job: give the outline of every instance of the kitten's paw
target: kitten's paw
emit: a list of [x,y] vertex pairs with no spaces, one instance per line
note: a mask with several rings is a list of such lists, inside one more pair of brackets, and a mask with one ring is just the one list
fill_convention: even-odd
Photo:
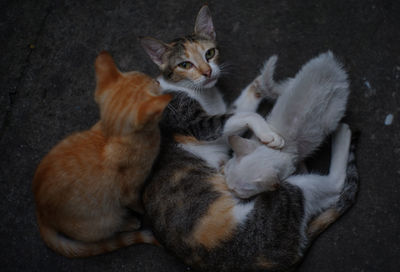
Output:
[[141,228],[142,224],[142,223],[139,218],[134,217],[130,217],[132,218],[127,219],[124,223],[121,230],[123,232],[135,231]]
[[267,123],[265,119],[260,116],[260,115],[252,113],[252,114],[247,116],[247,122],[248,128],[249,128],[253,131],[255,136],[264,144],[265,144],[269,147],[276,149],[279,149],[283,147],[285,143],[283,138],[281,136],[274,132],[274,129]]
[[261,137],[258,135],[260,141],[264,144],[271,148],[278,149],[280,149],[284,147],[285,143],[284,139],[276,133],[275,133],[271,131]]
[[335,150],[340,148],[340,146],[350,146],[351,136],[351,131],[349,127],[346,123],[340,123],[338,126],[338,127],[334,133],[332,141],[332,146],[334,151]]
[[333,141],[343,141],[346,139],[350,139],[351,137],[351,131],[348,125],[349,124],[344,123],[340,123],[337,128],[335,132],[334,133],[333,137]]
[[341,134],[345,135],[342,137],[347,137],[351,136],[351,131],[349,125],[345,123],[340,123],[337,128],[336,132],[339,136]]

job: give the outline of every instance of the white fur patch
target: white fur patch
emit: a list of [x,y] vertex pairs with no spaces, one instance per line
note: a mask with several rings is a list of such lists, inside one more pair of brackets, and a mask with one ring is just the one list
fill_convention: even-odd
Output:
[[220,139],[215,141],[205,143],[197,144],[180,144],[179,146],[186,151],[202,159],[208,163],[212,167],[219,169],[221,165],[221,163],[225,163],[229,158],[228,153],[229,149],[224,140]]
[[247,219],[248,214],[254,209],[254,201],[251,201],[244,204],[236,204],[234,208],[233,209],[233,215],[237,223],[240,224],[244,223]]
[[185,93],[200,103],[200,104],[207,113],[211,115],[219,114],[223,114],[226,112],[227,108],[225,103],[220,92],[217,87],[212,87],[207,89],[195,90],[175,84],[168,82],[160,75],[157,79],[160,83],[160,85],[164,91],[169,90],[176,91],[180,91]]

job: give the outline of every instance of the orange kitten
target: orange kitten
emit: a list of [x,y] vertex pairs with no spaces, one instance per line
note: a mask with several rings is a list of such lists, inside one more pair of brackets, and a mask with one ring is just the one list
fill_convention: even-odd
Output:
[[100,108],[101,120],[89,130],[71,135],[54,147],[44,158],[36,171],[33,183],[39,229],[43,239],[50,248],[67,257],[82,257],[100,254],[139,242],[158,243],[149,231],[136,231],[140,226],[140,221],[131,211],[142,213],[143,209],[140,196],[143,184],[159,151],[160,137],[158,123],[164,109],[171,99],[171,95],[160,95],[160,88],[158,82],[148,76],[138,72],[120,73],[108,52],[102,52],[97,58],[95,64],[97,83],[95,99]]

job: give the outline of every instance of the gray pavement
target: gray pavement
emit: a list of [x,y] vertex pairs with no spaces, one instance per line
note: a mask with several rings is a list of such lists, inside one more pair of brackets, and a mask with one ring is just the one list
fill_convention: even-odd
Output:
[[[187,271],[187,267],[163,249],[147,245],[137,245],[105,255],[86,259],[72,260],[60,256],[48,249],[40,239],[36,224],[31,186],[33,174],[40,160],[53,145],[72,132],[89,128],[98,119],[98,111],[93,99],[95,83],[93,63],[97,54],[105,48],[112,54],[121,70],[140,70],[155,76],[158,71],[138,44],[137,36],[150,35],[167,41],[177,36],[191,32],[196,15],[204,1],[168,1],[106,1],[0,1],[1,62],[0,125],[0,271]],[[400,1],[359,0],[337,1],[250,1],[208,1],[213,17],[224,61],[230,64],[229,73],[218,83],[229,101],[254,77],[265,59],[272,54],[279,54],[277,78],[293,76],[303,63],[319,53],[330,49],[343,61],[350,75],[352,92],[345,121],[362,132],[357,153],[361,182],[361,186],[356,205],[316,240],[298,271],[399,271],[400,261]],[[326,159],[327,153],[323,151],[313,159],[316,164]]]

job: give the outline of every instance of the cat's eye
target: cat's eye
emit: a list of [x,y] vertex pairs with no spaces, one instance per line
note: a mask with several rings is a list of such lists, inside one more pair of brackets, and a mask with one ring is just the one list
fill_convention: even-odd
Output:
[[216,49],[214,48],[210,48],[212,49],[207,50],[205,54],[205,57],[207,61],[214,57],[216,52]]
[[186,62],[182,62],[178,64],[179,67],[185,69],[189,69],[193,67],[193,64],[191,62],[185,61]]

